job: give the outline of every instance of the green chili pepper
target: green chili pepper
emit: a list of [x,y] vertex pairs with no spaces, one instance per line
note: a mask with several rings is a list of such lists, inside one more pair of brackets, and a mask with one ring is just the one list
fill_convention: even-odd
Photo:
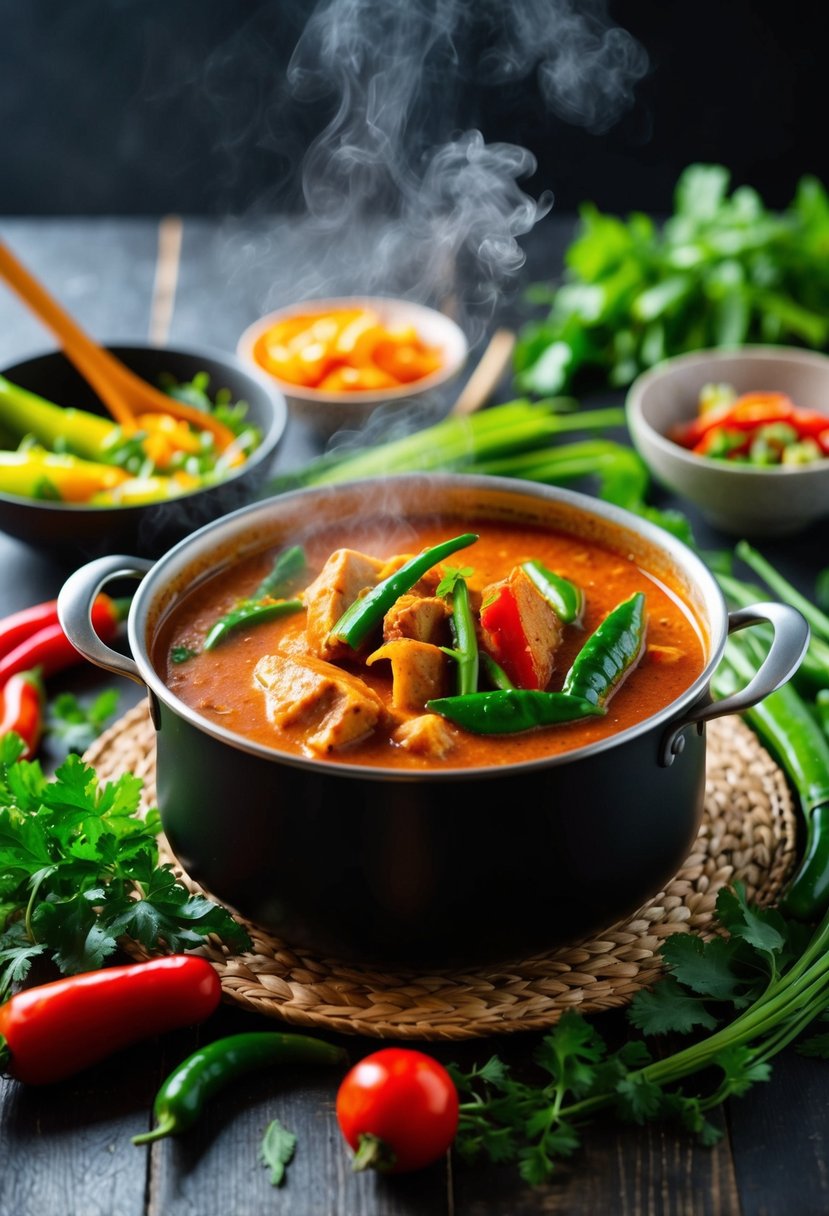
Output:
[[304,549],[298,545],[293,545],[281,551],[275,559],[272,570],[259,585],[251,598],[256,601],[266,598],[278,599],[284,597],[298,575],[304,571],[307,563]]
[[356,649],[374,628],[379,625],[386,613],[400,596],[406,593],[428,570],[451,554],[477,541],[478,534],[467,533],[441,543],[417,555],[347,608],[331,630],[331,636]]
[[637,592],[627,600],[622,602],[604,619],[579,652],[565,678],[562,691],[567,694],[583,698],[603,708],[643,652],[646,622],[644,593]]
[[515,689],[515,685],[500,665],[487,653],[483,651],[480,654],[480,660],[488,678],[494,689],[506,690]]
[[553,609],[564,624],[579,623],[584,610],[585,599],[582,590],[573,583],[549,570],[538,560],[533,559],[521,563],[522,568],[534,584],[542,596]]
[[[806,840],[803,856],[784,893],[779,906],[783,912],[797,919],[810,922],[822,916],[829,905],[829,742],[804,701],[788,682],[743,713],[746,719],[784,769],[796,790],[806,829]],[[734,691],[738,681],[749,681],[763,658],[751,637],[740,635],[729,640],[725,658],[714,678],[715,693],[722,698]]]
[[266,1031],[235,1034],[214,1041],[190,1055],[163,1082],[154,1100],[154,1116],[158,1125],[149,1131],[132,1138],[134,1144],[143,1144],[187,1130],[195,1123],[207,1101],[234,1079],[272,1065],[298,1063],[344,1065],[349,1061],[344,1050],[325,1041],[304,1035]]
[[232,633],[240,628],[263,623],[300,610],[305,606],[300,599],[284,600],[263,600],[243,600],[230,612],[215,622],[207,634],[203,646],[204,651],[212,650]]
[[516,733],[540,727],[564,723],[591,716],[601,716],[606,711],[594,702],[581,697],[556,692],[516,689],[512,688],[473,693],[467,695],[434,699],[427,702],[426,709],[441,716],[474,733],[483,734],[501,734]]
[[454,649],[447,651],[455,658],[457,665],[457,691],[460,696],[476,692],[478,687],[479,665],[479,651],[475,626],[470,606],[468,586],[464,578],[460,577],[455,580],[452,593],[452,610],[450,618],[450,626],[454,643]]

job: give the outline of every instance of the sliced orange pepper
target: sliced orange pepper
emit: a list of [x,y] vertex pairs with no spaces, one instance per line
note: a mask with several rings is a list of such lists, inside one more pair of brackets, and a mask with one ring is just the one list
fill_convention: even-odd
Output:
[[254,344],[253,356],[262,367],[284,381],[305,387],[337,392],[379,390],[409,383],[430,375],[442,365],[441,351],[427,345],[412,326],[386,327],[374,309],[334,309],[330,313],[302,314],[281,319],[263,333]]

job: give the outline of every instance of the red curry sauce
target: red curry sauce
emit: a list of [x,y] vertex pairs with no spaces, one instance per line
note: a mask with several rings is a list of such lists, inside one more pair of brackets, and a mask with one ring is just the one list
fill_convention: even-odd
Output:
[[[499,522],[446,520],[439,523],[410,521],[395,525],[390,520],[374,527],[330,528],[301,539],[309,562],[301,585],[309,585],[334,549],[353,548],[382,559],[399,553],[413,554],[466,530],[479,532],[479,540],[443,565],[473,567],[467,583],[473,593],[508,575],[514,565],[533,558],[581,587],[587,600],[582,626],[567,625],[548,690],[558,691],[573,658],[607,613],[638,590],[646,594],[647,646],[644,655],[609,702],[607,715],[512,735],[480,736],[452,726],[457,738],[451,754],[443,762],[417,755],[392,744],[384,731],[332,756],[338,762],[409,769],[451,768],[507,764],[557,754],[603,739],[650,717],[673,702],[699,675],[706,661],[699,626],[676,592],[638,566],[632,559],[596,543],[560,533]],[[294,652],[303,643],[305,612],[243,629],[209,652],[201,652],[201,645],[210,627],[254,589],[271,568],[275,550],[249,558],[199,583],[180,599],[158,631],[153,650],[153,662],[162,679],[178,698],[205,718],[231,732],[280,751],[307,756],[301,730],[276,728],[267,717],[264,692],[254,684],[252,673],[261,657],[280,651]],[[349,665],[389,704],[391,696],[391,674],[388,662],[377,662],[371,667]],[[198,652],[185,662],[172,662],[171,653],[178,647]]]

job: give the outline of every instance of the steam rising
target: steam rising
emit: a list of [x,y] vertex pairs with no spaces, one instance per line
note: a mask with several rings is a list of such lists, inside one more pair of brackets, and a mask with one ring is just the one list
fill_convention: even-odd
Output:
[[608,129],[632,101],[634,84],[647,70],[646,54],[629,34],[611,23],[602,3],[566,0],[322,0],[313,11],[295,47],[288,69],[288,85],[298,103],[329,104],[332,116],[305,152],[300,185],[313,253],[303,273],[302,295],[317,296],[339,292],[398,293],[456,311],[475,341],[498,300],[513,282],[525,259],[519,241],[553,205],[549,189],[534,199],[518,183],[536,171],[536,159],[528,149],[505,142],[486,143],[469,106],[485,89],[509,87],[534,75],[541,107],[597,133]]

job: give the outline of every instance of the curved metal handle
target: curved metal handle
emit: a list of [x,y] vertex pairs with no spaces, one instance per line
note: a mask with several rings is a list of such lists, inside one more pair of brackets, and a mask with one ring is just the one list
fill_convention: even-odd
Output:
[[57,608],[60,623],[71,643],[84,657],[102,668],[127,677],[142,685],[144,681],[134,660],[117,652],[102,641],[92,626],[91,609],[96,597],[106,584],[119,577],[143,578],[152,567],[153,561],[121,555],[110,555],[91,561],[73,573],[66,581],[58,595]]
[[705,722],[720,716],[739,713],[755,704],[784,684],[797,669],[807,649],[810,633],[808,623],[799,611],[787,604],[776,602],[761,602],[729,613],[729,634],[757,624],[772,624],[773,637],[770,649],[758,671],[743,689],[721,700],[700,702],[690,709],[679,725],[673,726],[663,739],[660,755],[660,765],[670,766],[683,749],[685,741],[682,732],[690,725],[697,725],[700,730]]

